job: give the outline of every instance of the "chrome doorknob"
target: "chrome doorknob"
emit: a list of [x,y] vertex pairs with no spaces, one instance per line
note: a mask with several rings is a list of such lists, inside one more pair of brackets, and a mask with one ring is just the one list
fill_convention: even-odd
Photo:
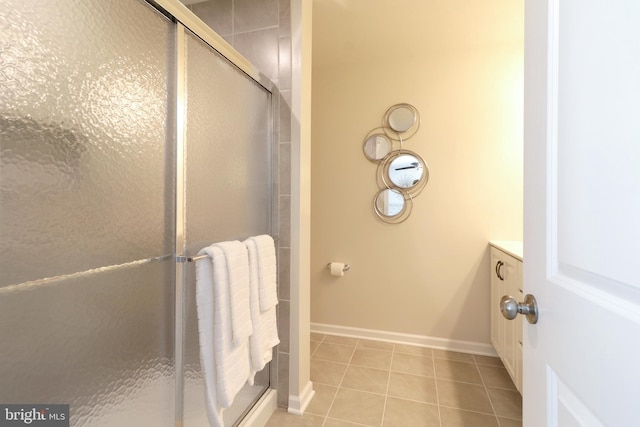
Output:
[[537,302],[534,296],[530,294],[526,294],[524,302],[518,303],[512,296],[506,295],[501,298],[500,303],[500,309],[504,317],[509,320],[515,319],[518,314],[522,314],[526,316],[528,322],[532,324],[537,323],[538,317],[538,311]]

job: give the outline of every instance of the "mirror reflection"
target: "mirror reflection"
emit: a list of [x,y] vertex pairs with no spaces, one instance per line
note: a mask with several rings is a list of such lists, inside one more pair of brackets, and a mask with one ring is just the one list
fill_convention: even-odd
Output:
[[398,132],[405,132],[411,128],[415,124],[416,120],[416,115],[414,111],[410,108],[406,106],[401,105],[394,108],[388,115],[388,123],[389,127]]
[[363,149],[366,157],[370,160],[375,161],[383,159],[391,150],[391,143],[385,135],[381,134],[375,134],[370,136],[365,140]]
[[394,185],[400,188],[411,188],[417,185],[422,178],[424,171],[422,162],[415,156],[408,154],[403,154],[396,157],[389,165],[388,173],[389,179]]
[[377,212],[381,215],[388,217],[394,217],[400,215],[403,211],[405,207],[405,198],[398,190],[392,189],[383,189],[377,195],[375,201],[375,207]]

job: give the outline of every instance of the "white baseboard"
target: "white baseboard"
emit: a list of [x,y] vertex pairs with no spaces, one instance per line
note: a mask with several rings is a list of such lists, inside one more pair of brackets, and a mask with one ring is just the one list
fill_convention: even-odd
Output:
[[315,393],[313,386],[311,381],[309,381],[299,396],[290,395],[289,398],[288,412],[295,415],[303,415],[307,407],[311,401]]
[[237,427],[264,427],[277,408],[277,391],[274,389],[268,389],[265,393],[241,422]]
[[495,350],[491,344],[467,341],[456,340],[425,336],[384,331],[317,323],[311,323],[310,328],[312,333],[318,333],[365,339],[420,346],[488,356],[498,356]]

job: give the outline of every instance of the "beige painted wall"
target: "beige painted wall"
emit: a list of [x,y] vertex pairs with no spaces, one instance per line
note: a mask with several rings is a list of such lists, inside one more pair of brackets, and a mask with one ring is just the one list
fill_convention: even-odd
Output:
[[[478,23],[477,14],[452,13],[456,20],[449,30],[433,35],[433,28],[411,28],[417,35],[405,57],[353,55],[351,59],[318,61],[314,54],[312,99],[311,322],[485,343],[490,342],[489,319],[490,273],[488,239],[518,240],[522,238],[522,140],[523,4],[497,16],[486,16]],[[395,226],[381,223],[372,211],[372,200],[377,191],[376,166],[363,156],[362,141],[367,132],[379,125],[386,108],[401,101],[413,104],[421,114],[422,124],[418,133],[404,145],[422,156],[430,168],[430,180],[423,193],[414,200],[413,214],[406,222]],[[317,32],[340,31],[340,27],[324,21],[330,14],[316,11],[316,4],[328,0],[314,0],[314,53],[328,47],[316,44]],[[457,42],[460,37],[450,30],[462,31],[472,27],[481,40],[484,27],[493,34],[480,44]],[[344,277],[335,278],[324,268],[329,261],[345,261],[353,267]],[[376,27],[370,16],[367,20],[355,20],[343,40]],[[506,0],[481,0],[489,8]],[[408,13],[412,10],[394,11],[380,9],[379,14]],[[419,42],[439,36],[441,43]],[[404,0],[397,7],[406,7],[411,4]],[[385,3],[373,0],[370,7]]]

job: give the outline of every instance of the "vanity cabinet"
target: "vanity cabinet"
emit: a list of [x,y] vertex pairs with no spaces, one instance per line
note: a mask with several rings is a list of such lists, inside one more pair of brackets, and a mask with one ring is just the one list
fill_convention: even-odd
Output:
[[505,295],[509,295],[520,301],[524,300],[522,285],[522,242],[495,242],[491,241],[491,342],[501,359],[518,390],[522,393],[522,342],[523,316],[519,315],[513,320],[506,320],[500,310],[500,299]]

